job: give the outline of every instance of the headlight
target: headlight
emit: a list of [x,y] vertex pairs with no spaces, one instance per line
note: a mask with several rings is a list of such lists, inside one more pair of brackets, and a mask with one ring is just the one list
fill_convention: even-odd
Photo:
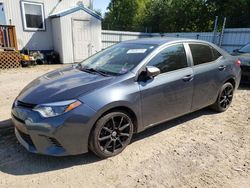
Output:
[[70,111],[76,108],[81,105],[81,102],[77,100],[67,100],[69,101],[64,101],[52,103],[44,104],[36,106],[33,110],[39,112],[41,116],[42,116],[46,118],[50,117],[54,117],[65,113]]

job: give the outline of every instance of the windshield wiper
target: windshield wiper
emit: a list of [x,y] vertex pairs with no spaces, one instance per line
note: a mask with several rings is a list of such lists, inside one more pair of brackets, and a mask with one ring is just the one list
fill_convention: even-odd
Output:
[[103,76],[109,76],[106,72],[94,69],[95,68],[83,68],[80,70],[90,73],[97,73]]
[[120,75],[119,73],[111,72],[103,70],[100,70],[92,68],[87,68],[81,65],[83,64],[80,63],[75,66],[75,67],[80,70],[86,72],[93,74],[94,72],[94,74],[97,73],[103,76],[116,76]]

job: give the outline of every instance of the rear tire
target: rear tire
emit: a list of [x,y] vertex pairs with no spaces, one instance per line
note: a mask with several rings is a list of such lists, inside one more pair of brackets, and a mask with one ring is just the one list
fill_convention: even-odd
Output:
[[227,110],[230,106],[232,102],[234,94],[234,88],[232,84],[228,82],[224,84],[220,90],[218,97],[215,103],[211,106],[213,110],[215,110],[217,112],[223,112]]
[[91,151],[101,158],[108,158],[117,155],[123,151],[130,142],[133,134],[133,122],[129,115],[125,112],[120,111],[122,112],[112,112],[103,116],[96,122],[95,127],[92,131],[90,138],[90,142],[89,146]]

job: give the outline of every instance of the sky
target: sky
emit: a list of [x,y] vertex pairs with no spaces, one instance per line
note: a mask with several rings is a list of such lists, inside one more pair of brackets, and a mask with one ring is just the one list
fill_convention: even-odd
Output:
[[94,9],[98,10],[99,8],[102,12],[103,15],[106,11],[107,6],[108,7],[110,0],[93,0],[93,5]]

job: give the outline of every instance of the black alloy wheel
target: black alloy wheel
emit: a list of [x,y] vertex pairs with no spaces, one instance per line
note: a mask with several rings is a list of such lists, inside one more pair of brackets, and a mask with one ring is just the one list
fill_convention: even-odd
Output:
[[232,84],[228,82],[223,85],[221,89],[218,97],[217,100],[212,106],[213,109],[218,112],[223,112],[227,110],[230,106],[232,102],[234,94],[234,88]]
[[97,121],[96,126],[92,133],[90,143],[90,148],[95,154],[101,158],[106,158],[114,156],[122,152],[125,148],[130,142],[133,134],[133,123],[131,119],[126,113],[122,112],[113,112],[104,116]]
[[227,109],[230,105],[232,101],[233,97],[233,91],[234,89],[231,84],[229,85],[227,85],[221,93],[220,98],[220,104],[221,108]]

